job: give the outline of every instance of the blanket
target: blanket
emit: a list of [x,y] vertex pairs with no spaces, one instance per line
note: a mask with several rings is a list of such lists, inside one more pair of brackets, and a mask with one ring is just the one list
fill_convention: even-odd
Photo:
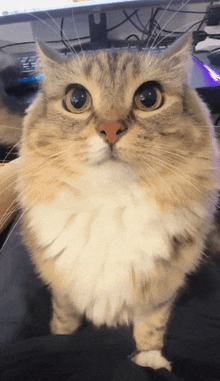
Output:
[[[98,329],[85,320],[80,329],[72,336],[51,336],[49,330],[49,322],[51,314],[51,300],[49,291],[36,275],[28,253],[21,239],[19,221],[16,221],[12,228],[0,254],[0,265],[1,271],[0,286],[1,290],[0,329],[0,341],[1,351],[0,368],[2,381],[65,381],[140,381],[144,380],[161,381],[165,380],[174,381],[215,381],[220,380],[220,255],[207,256],[197,273],[188,276],[185,288],[180,293],[173,310],[166,337],[163,351],[168,360],[172,362],[172,373],[165,369],[154,370],[137,366],[128,357],[134,349],[134,344],[131,327],[112,329],[104,327]],[[218,213],[217,219],[220,226],[220,221]]]

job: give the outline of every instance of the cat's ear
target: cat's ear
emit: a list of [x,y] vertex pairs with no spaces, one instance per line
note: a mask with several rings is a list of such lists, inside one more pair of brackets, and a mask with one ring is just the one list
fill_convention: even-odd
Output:
[[40,41],[37,41],[37,49],[40,67],[41,67],[43,71],[48,68],[53,69],[58,66],[62,63],[66,61],[66,57],[65,57],[56,51],[55,51],[47,46],[46,44]]
[[183,71],[187,72],[191,66],[192,58],[191,52],[192,46],[192,38],[190,33],[181,37],[164,52],[163,57],[168,69],[174,70],[177,69],[183,69]]

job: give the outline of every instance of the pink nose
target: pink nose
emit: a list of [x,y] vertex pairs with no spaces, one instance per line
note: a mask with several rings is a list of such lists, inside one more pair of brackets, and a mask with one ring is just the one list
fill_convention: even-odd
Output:
[[106,141],[111,144],[113,144],[119,139],[121,135],[125,130],[126,128],[122,126],[117,123],[109,122],[108,122],[100,125],[98,129],[100,134],[104,137],[105,141]]

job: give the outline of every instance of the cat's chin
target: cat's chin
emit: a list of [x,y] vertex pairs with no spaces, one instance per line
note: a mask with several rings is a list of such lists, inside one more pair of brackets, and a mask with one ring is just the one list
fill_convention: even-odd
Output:
[[109,157],[109,158],[102,159],[96,162],[98,163],[95,163],[99,166],[100,165],[108,163],[117,163],[122,162],[117,158],[113,157]]
[[111,149],[113,150],[108,150],[108,151],[104,153],[106,154],[102,156],[104,157],[98,158],[92,163],[98,166],[108,163],[122,163],[122,162],[118,156],[115,150]]

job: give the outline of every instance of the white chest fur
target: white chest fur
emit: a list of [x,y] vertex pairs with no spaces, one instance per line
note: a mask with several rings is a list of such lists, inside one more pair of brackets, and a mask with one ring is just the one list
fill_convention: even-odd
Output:
[[170,254],[169,232],[166,225],[174,230],[174,225],[166,215],[167,225],[159,213],[156,203],[151,199],[146,199],[138,188],[134,185],[132,175],[122,169],[114,171],[114,167],[109,166],[103,167],[97,172],[90,172],[83,177],[80,183],[68,182],[82,194],[78,199],[73,192],[61,191],[50,205],[39,204],[30,211],[31,225],[35,232],[41,246],[45,247],[45,259],[53,260],[66,279],[67,292],[80,312],[83,313],[97,325],[105,324],[114,325],[118,323],[129,323],[129,313],[134,306],[130,288],[132,273],[143,274],[147,277],[153,271],[155,258],[168,258]]

